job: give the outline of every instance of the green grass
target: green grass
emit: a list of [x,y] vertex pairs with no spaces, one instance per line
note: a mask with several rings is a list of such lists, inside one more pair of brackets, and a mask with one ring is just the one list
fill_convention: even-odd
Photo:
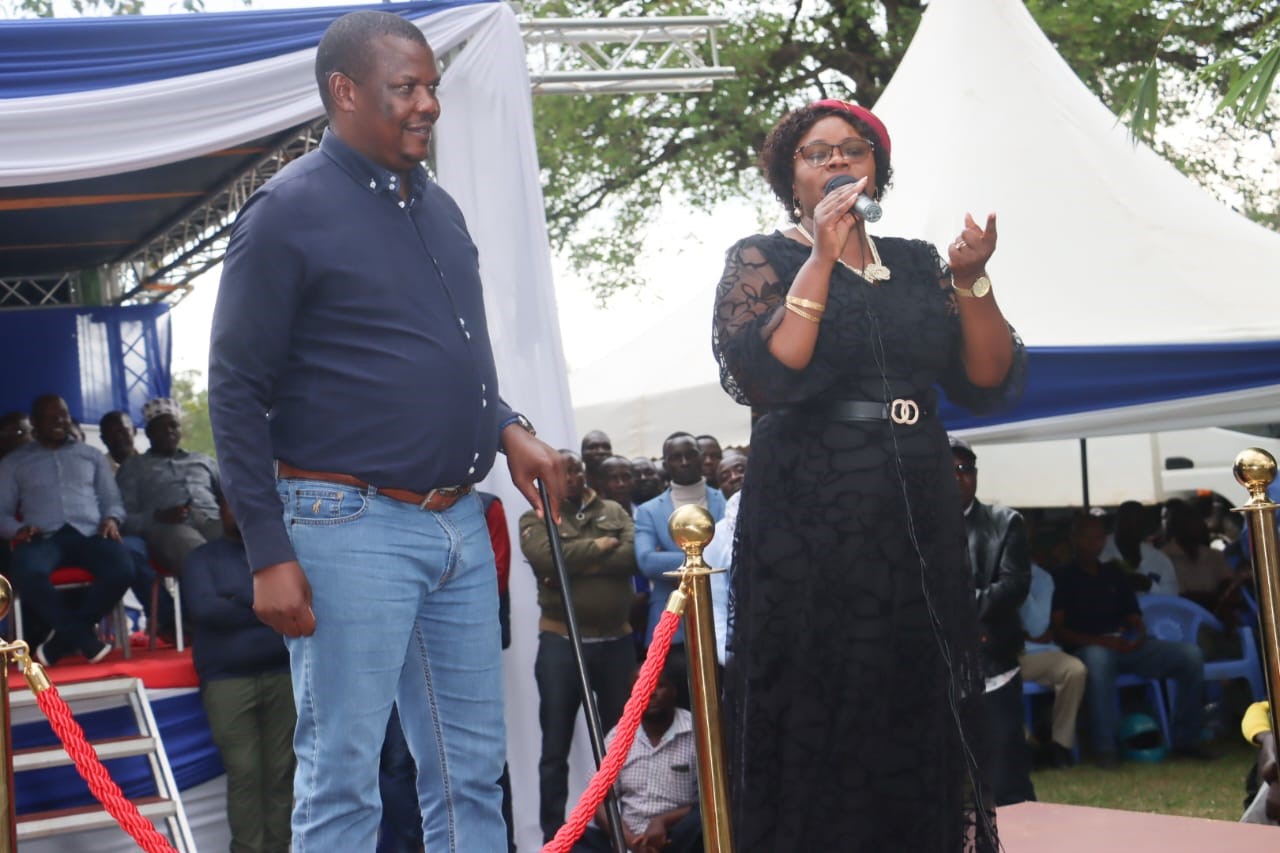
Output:
[[1118,768],[1107,770],[1096,768],[1085,755],[1082,764],[1066,770],[1038,770],[1031,775],[1039,801],[1046,802],[1236,821],[1243,811],[1244,779],[1256,758],[1256,752],[1240,738],[1212,744],[1220,757],[1207,762],[1168,758],[1158,764],[1122,762]]

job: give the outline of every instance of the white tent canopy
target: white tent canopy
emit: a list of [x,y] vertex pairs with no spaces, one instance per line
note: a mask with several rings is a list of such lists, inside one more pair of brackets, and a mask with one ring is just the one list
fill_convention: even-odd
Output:
[[[873,233],[923,237],[943,247],[959,233],[967,210],[981,222],[990,210],[998,213],[999,247],[989,267],[1002,309],[1030,347],[1091,347],[1276,341],[1280,336],[1280,288],[1269,285],[1280,265],[1280,235],[1254,224],[1214,199],[1143,144],[1135,144],[1113,114],[1076,78],[1018,0],[932,0],[895,75],[875,108],[892,135],[895,178]],[[700,330],[686,339],[663,333],[658,349],[650,333],[600,359],[600,366],[570,376],[579,421],[652,454],[670,429],[707,430],[733,442],[745,438],[747,415],[719,390],[709,350],[710,288],[699,314]],[[998,423],[966,432],[970,437],[1007,441],[1153,431],[1207,425],[1280,420],[1280,372],[1274,382],[1247,391],[1183,397],[1155,403]],[[669,369],[606,386],[607,365],[645,365],[655,351]],[[671,384],[677,374],[691,379]]]

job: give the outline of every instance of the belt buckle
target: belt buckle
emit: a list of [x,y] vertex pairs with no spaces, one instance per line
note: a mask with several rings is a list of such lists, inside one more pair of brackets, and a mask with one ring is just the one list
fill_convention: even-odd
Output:
[[920,415],[920,407],[914,400],[897,398],[890,403],[889,412],[891,422],[902,425],[913,425],[918,422]]
[[435,488],[428,492],[419,506],[420,510],[429,510],[429,505],[435,497],[441,497],[447,498],[457,496],[460,491],[463,487],[456,486],[452,487]]

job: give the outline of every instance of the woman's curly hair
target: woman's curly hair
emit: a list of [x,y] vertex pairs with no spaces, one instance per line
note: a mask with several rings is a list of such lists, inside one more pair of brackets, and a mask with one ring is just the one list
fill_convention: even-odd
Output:
[[[828,116],[836,116],[847,122],[865,139],[876,141],[877,136],[869,125],[846,110],[833,106],[808,105],[792,111],[782,118],[765,140],[760,156],[759,165],[773,191],[793,222],[798,220],[794,211],[794,195],[793,190],[796,148],[799,142],[815,123]],[[893,173],[888,152],[879,144],[874,145],[876,199],[882,198],[891,182]]]

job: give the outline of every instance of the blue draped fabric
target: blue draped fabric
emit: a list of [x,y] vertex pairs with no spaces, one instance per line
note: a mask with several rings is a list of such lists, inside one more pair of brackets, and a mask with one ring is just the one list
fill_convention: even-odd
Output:
[[[184,790],[221,775],[224,771],[212,737],[198,691],[193,689],[190,693],[153,701],[152,708],[178,788]],[[73,766],[68,766],[24,772],[18,775],[14,786],[17,814],[90,805],[96,802]],[[93,712],[74,714],[90,741],[138,734],[138,729],[131,708],[117,707]],[[105,765],[126,796],[132,799],[157,794],[148,760],[145,756],[108,760]],[[53,745],[59,742],[46,720],[13,726],[13,749]]]
[[954,430],[1195,397],[1280,384],[1280,341],[1242,343],[1085,347],[1029,347],[1027,391],[1019,404],[1010,411],[987,417],[975,417],[944,400],[939,414],[949,430]]
[[497,0],[415,0],[406,2],[295,9],[177,15],[21,20],[0,22],[0,99],[42,96],[131,85],[234,66],[316,46],[328,25],[342,14],[360,9],[391,12],[416,19],[442,10]]
[[34,398],[52,392],[65,398],[72,416],[83,424],[97,424],[103,414],[114,409],[127,410],[136,422],[141,423],[141,406],[150,398],[169,395],[171,348],[169,305],[113,306],[0,310],[0,363],[6,366],[4,380],[0,385],[0,413],[16,410],[29,411]]

